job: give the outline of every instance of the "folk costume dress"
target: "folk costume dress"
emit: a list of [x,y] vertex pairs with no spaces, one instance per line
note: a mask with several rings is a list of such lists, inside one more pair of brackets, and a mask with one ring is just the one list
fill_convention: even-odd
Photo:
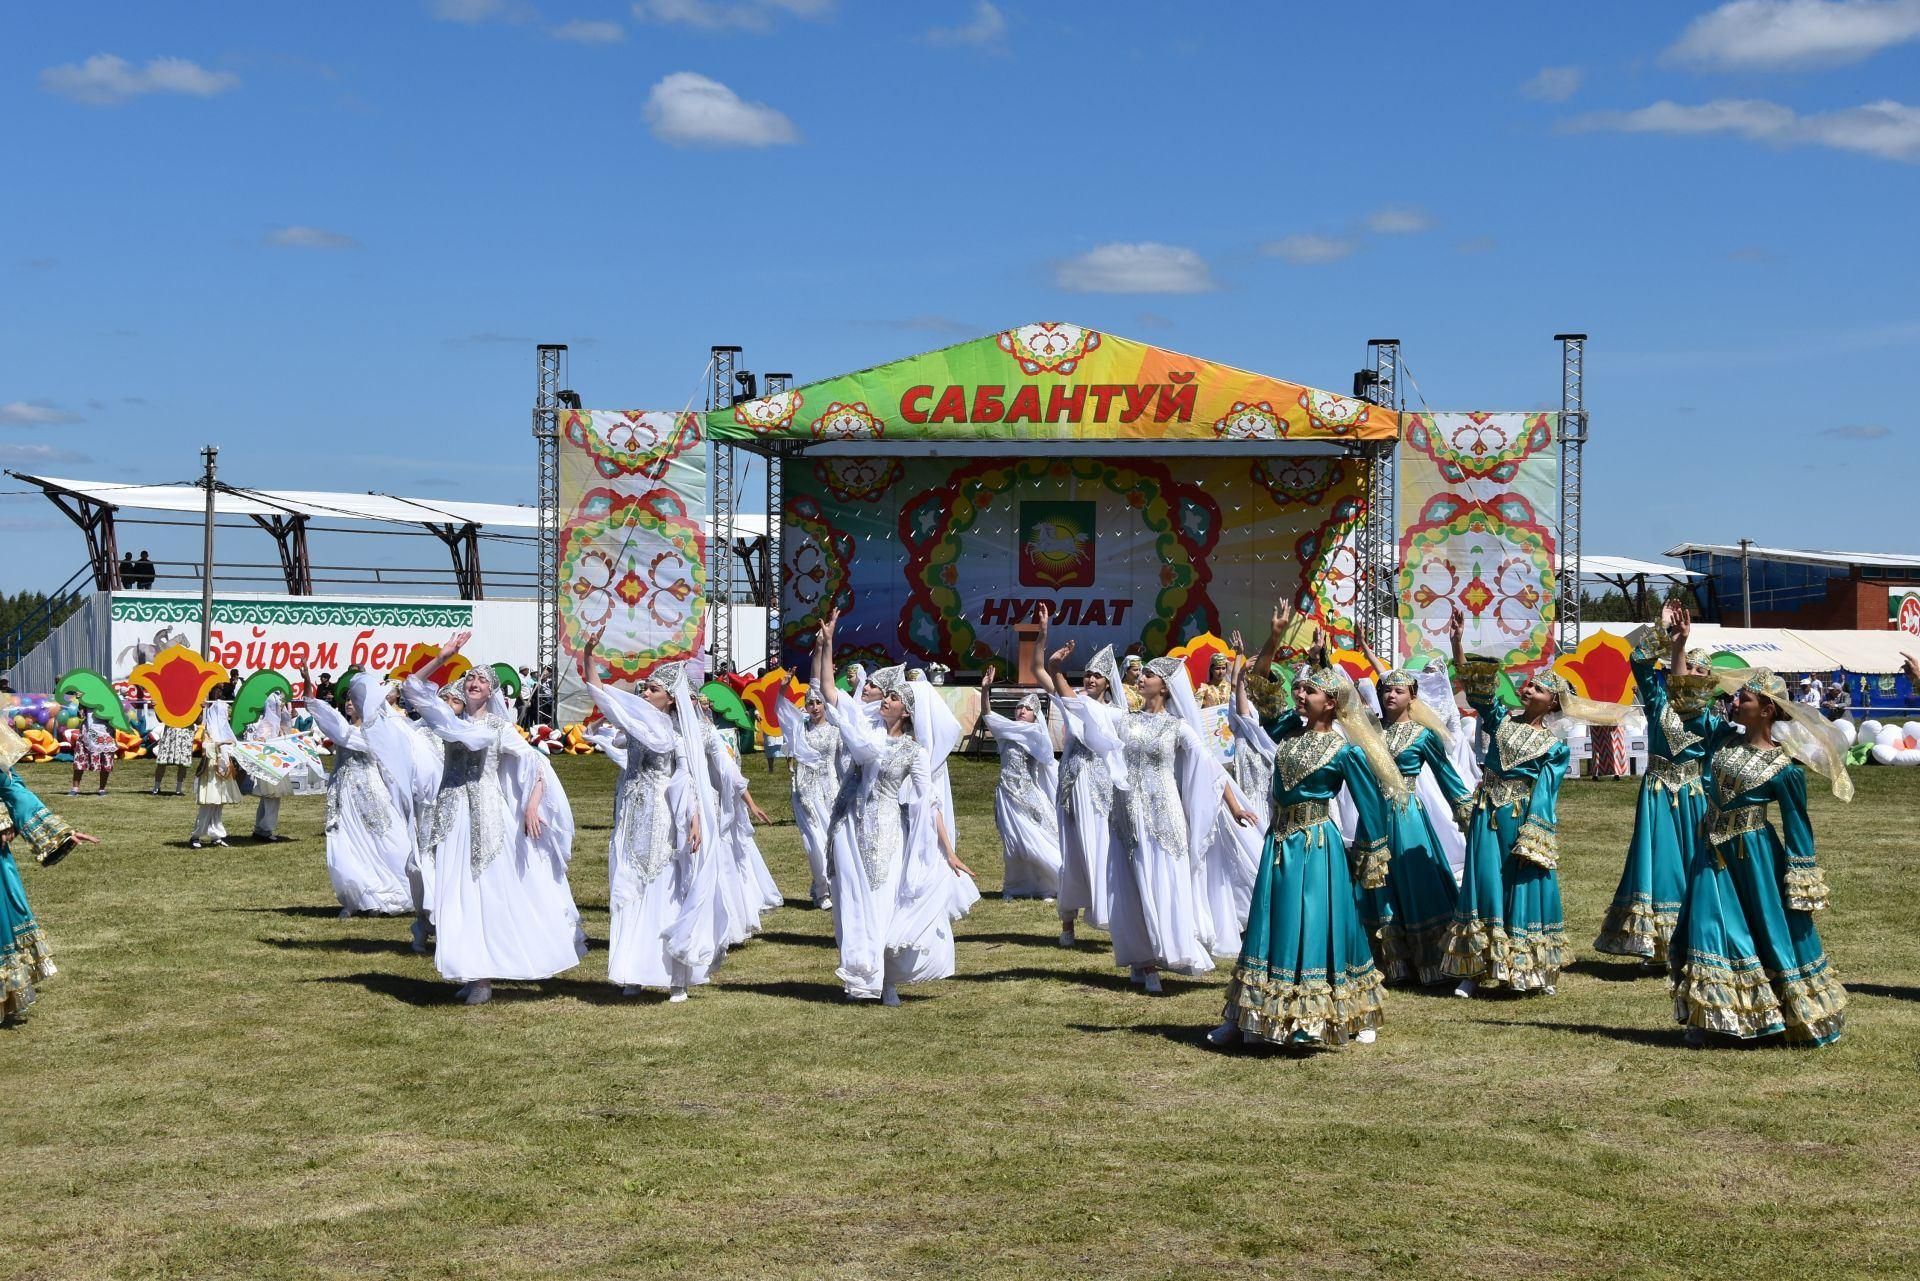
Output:
[[[1466,861],[1453,917],[1447,932],[1441,969],[1446,976],[1527,992],[1553,988],[1570,956],[1557,871],[1559,790],[1569,768],[1570,752],[1564,740],[1551,729],[1501,715],[1492,695],[1498,669],[1477,665],[1462,673],[1470,702],[1483,724],[1495,727],[1479,783],[1466,816]],[[1560,679],[1544,671],[1531,678],[1542,683]]]
[[[1425,986],[1445,980],[1442,963],[1457,899],[1456,886],[1437,825],[1418,792],[1421,778],[1430,772],[1446,807],[1442,815],[1446,823],[1472,794],[1452,766],[1447,747],[1435,730],[1410,714],[1382,730],[1382,738],[1393,757],[1407,793],[1405,801],[1391,807],[1388,830],[1390,865],[1385,885],[1362,891],[1361,910],[1382,976],[1390,983],[1412,979]],[[1393,671],[1382,682],[1403,678],[1411,686],[1411,674]]]
[[[584,932],[567,877],[574,825],[564,789],[543,756],[525,742],[510,721],[497,691],[491,703],[470,715],[456,715],[441,702],[439,689],[411,676],[402,685],[404,699],[445,745],[444,767],[433,808],[432,851],[436,969],[448,980],[464,984],[482,981],[545,979],[571,968],[586,955]],[[526,835],[523,815],[537,778],[545,781],[540,813],[545,825],[539,839]]]
[[[620,766],[609,849],[610,925],[608,968],[610,980],[623,986],[673,990],[708,983],[723,957],[728,920],[720,892],[721,863],[732,856],[719,837],[713,795],[705,774],[704,725],[686,694],[684,665],[670,663],[650,676],[676,696],[671,716],[636,694],[597,684],[588,687],[603,716],[625,737],[624,753],[613,757]],[[697,821],[702,838],[697,852],[688,839]]]
[[[1003,898],[1057,898],[1060,891],[1062,860],[1059,814],[1055,804],[1060,781],[1050,730],[1043,720],[1021,722],[988,711],[981,719],[991,733],[999,755],[1000,771],[994,799],[995,821],[1004,845]],[[1029,694],[1020,705],[1031,708],[1037,718],[1044,715],[1038,694]]]
[[12,766],[28,749],[11,731],[0,727],[0,846],[0,1020],[16,1018],[36,999],[36,986],[57,973],[47,937],[31,911],[12,848],[22,842],[44,863],[53,853],[74,841],[73,830],[51,812],[14,772]]
[[224,807],[244,799],[238,780],[238,768],[226,750],[238,740],[231,728],[229,704],[223,700],[211,700],[203,708],[201,726],[201,758],[195,782],[195,791],[198,807],[192,841],[225,843],[227,834],[224,824]]
[[[1836,797],[1850,801],[1853,789],[1844,768],[1844,745],[1810,709],[1775,731],[1793,745],[1755,749],[1740,741],[1738,729],[1707,714],[1697,723],[1706,731],[1708,808],[1703,839],[1693,848],[1684,899],[1668,952],[1676,1020],[1685,1026],[1744,1039],[1783,1033],[1788,1045],[1815,1046],[1832,1043],[1843,1033],[1847,995],[1826,956],[1813,914],[1828,908],[1829,893],[1805,804],[1809,768],[1827,776]],[[1764,668],[1734,673],[1792,712],[1785,682]]]
[[405,914],[417,908],[408,872],[415,856],[408,781],[392,778],[371,740],[377,737],[391,738],[401,752],[407,751],[406,738],[392,739],[392,731],[406,734],[396,726],[381,727],[386,708],[376,679],[365,673],[356,676],[349,696],[367,720],[355,725],[318,697],[308,700],[308,710],[320,732],[332,742],[334,761],[326,792],[326,860],[330,883],[343,909],[352,913]]
[[809,894],[816,907],[825,904],[830,898],[829,862],[831,809],[846,769],[841,750],[839,730],[826,718],[816,725],[809,721],[804,710],[783,697],[775,701],[783,748],[791,763],[790,789],[793,814],[811,875]]
[[1619,883],[1594,946],[1601,953],[1665,962],[1681,904],[1687,873],[1708,806],[1703,779],[1707,740],[1682,717],[1654,663],[1651,628],[1637,635],[1631,659],[1633,675],[1646,715],[1649,762],[1640,786],[1633,829]]
[[[1382,982],[1358,909],[1358,889],[1379,886],[1389,869],[1389,802],[1381,784],[1383,769],[1396,784],[1399,777],[1376,743],[1374,753],[1338,730],[1312,731],[1291,711],[1277,720],[1269,732],[1277,745],[1268,828],[1241,948],[1227,989],[1224,1018],[1245,1036],[1282,1044],[1343,1044],[1364,1030],[1377,1029],[1382,1019]],[[1342,790],[1352,795],[1358,821],[1357,841],[1349,850],[1331,816],[1330,802]],[[1332,672],[1306,673],[1301,678],[1335,691],[1346,678]],[[1353,705],[1349,681],[1341,701]]]
[[82,712],[80,724],[73,747],[73,764],[77,774],[112,771],[119,758],[119,746],[112,727],[91,710]]
[[[1107,699],[1095,701],[1083,692],[1060,700],[1065,735],[1055,802],[1060,818],[1062,860],[1057,908],[1062,922],[1071,922],[1083,914],[1087,923],[1101,929],[1107,928],[1109,858],[1111,839],[1110,827],[1116,792],[1115,774],[1124,775],[1124,766],[1118,750],[1120,721],[1129,712],[1110,645],[1097,651],[1087,670],[1107,677]],[[1111,750],[1095,749],[1093,741],[1111,745]]]
[[[957,898],[948,882],[959,879],[943,857],[934,825],[941,821],[928,750],[912,732],[893,736],[876,726],[863,705],[841,697],[826,704],[850,766],[831,810],[832,908],[839,961],[836,973],[851,1000],[887,999],[897,986],[948,977],[954,972],[953,905]],[[925,682],[897,682],[913,718],[921,715],[920,701],[938,697]]]
[[763,914],[782,905],[784,900],[759,849],[745,798],[751,787],[733,754],[714,725],[703,716],[701,741],[706,753],[707,775],[712,782],[717,823],[718,850],[724,854],[716,871],[729,925],[723,942],[730,947],[743,942],[761,930]]
[[[252,779],[252,792],[257,802],[253,834],[256,838],[269,839],[277,834],[281,803],[288,796],[293,795],[294,784],[291,778],[277,780],[256,776]],[[268,695],[258,719],[247,730],[248,741],[262,742],[294,733],[293,719],[282,696],[277,692]]]

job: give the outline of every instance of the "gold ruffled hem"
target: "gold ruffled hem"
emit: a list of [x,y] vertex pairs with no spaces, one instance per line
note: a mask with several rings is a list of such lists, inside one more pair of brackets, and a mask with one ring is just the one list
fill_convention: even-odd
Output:
[[1790,867],[1785,874],[1783,889],[1787,909],[1811,913],[1825,910],[1829,907],[1830,893],[1823,870],[1817,866],[1804,867]]
[[45,933],[37,925],[16,935],[9,950],[0,957],[0,1018],[12,1017],[25,1009],[35,998],[34,985],[57,974]]
[[1631,903],[1624,906],[1616,902],[1609,908],[1594,946],[1597,951],[1607,954],[1661,961],[1667,960],[1670,940],[1677,926],[1678,910],[1657,910],[1645,897],[1635,897]]
[[1370,961],[1362,969],[1352,970],[1339,981],[1313,980],[1303,983],[1281,982],[1236,966],[1226,993],[1224,1018],[1235,1023],[1243,1034],[1278,1044],[1315,1043],[1341,1046],[1362,1030],[1379,1028],[1383,1021],[1383,982]]
[[1571,948],[1563,927],[1516,936],[1477,918],[1468,923],[1452,922],[1448,930],[1441,967],[1444,976],[1460,979],[1472,979],[1482,986],[1506,985],[1516,991],[1539,990],[1556,984],[1561,971],[1569,961]]
[[1795,979],[1768,974],[1754,959],[1736,969],[1721,958],[1695,958],[1682,965],[1671,981],[1676,1020],[1683,1025],[1743,1039],[1783,1034],[1788,1045],[1821,1045],[1836,1039],[1843,1031],[1848,996],[1843,986],[1822,961],[1816,962],[1811,975]]
[[1823,958],[1813,973],[1803,978],[1775,979],[1785,1023],[1785,1038],[1789,1045],[1823,1044],[1838,1037],[1843,1029],[1848,998],[1845,988],[1834,974],[1825,966]]
[[1376,964],[1385,982],[1396,983],[1413,978],[1422,986],[1440,984],[1445,978],[1442,965],[1450,921],[1444,919],[1427,927],[1408,930],[1398,919],[1391,919],[1373,933]]
[[1543,868],[1550,870],[1557,868],[1557,832],[1529,817],[1517,834],[1511,852],[1515,857],[1534,863]]
[[1361,888],[1369,890],[1378,889],[1385,885],[1388,877],[1391,859],[1391,848],[1384,838],[1353,851],[1353,874]]

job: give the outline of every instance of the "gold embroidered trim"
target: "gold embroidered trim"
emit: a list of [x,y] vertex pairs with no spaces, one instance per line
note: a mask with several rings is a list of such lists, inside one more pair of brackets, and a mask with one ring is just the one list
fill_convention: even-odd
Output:
[[1320,800],[1309,800],[1273,809],[1269,829],[1282,841],[1295,833],[1313,829],[1329,818],[1329,802]]
[[1356,882],[1361,888],[1371,890],[1381,888],[1387,882],[1392,854],[1388,842],[1384,837],[1352,848],[1349,852],[1350,872]]
[[1532,784],[1528,779],[1490,774],[1483,774],[1469,804],[1469,814],[1474,806],[1483,805],[1488,812],[1488,825],[1493,825],[1493,812],[1511,805],[1517,814],[1531,796]]
[[1501,722],[1496,733],[1501,772],[1510,772],[1546,754],[1559,739],[1550,729],[1509,718]]
[[1511,852],[1515,857],[1535,864],[1550,871],[1557,867],[1557,832],[1551,827],[1531,817],[1522,826],[1517,834]]
[[1670,804],[1677,805],[1679,794],[1683,792],[1703,792],[1701,763],[1696,759],[1676,761],[1663,757],[1651,756],[1648,763],[1647,778],[1651,783],[1670,794]]
[[1383,736],[1390,752],[1397,757],[1411,748],[1424,727],[1409,716],[1384,728]]
[[[1670,702],[1663,706],[1659,721],[1670,754],[1677,755],[1704,741],[1701,736],[1692,732]],[[1688,762],[1694,764],[1698,768],[1698,762]]]
[[1635,894],[1628,904],[1615,903],[1610,906],[1594,945],[1597,951],[1608,954],[1662,961],[1667,960],[1669,943],[1677,924],[1678,904],[1665,909],[1653,905],[1647,895]]
[[1708,837],[1711,844],[1717,846],[1729,843],[1746,834],[1766,829],[1770,804],[1763,802],[1727,810],[1715,810],[1711,816]]
[[1328,764],[1346,743],[1346,739],[1335,731],[1309,731],[1283,738],[1277,746],[1276,759],[1276,772],[1286,790],[1292,791],[1309,775]]
[[1830,892],[1823,870],[1815,866],[1802,867],[1790,867],[1785,875],[1783,888],[1787,907],[1791,910],[1811,913],[1825,910],[1829,907]]
[[1517,991],[1537,990],[1555,984],[1572,951],[1563,928],[1509,934],[1505,929],[1476,917],[1468,921],[1455,920],[1449,927],[1442,964],[1443,974],[1455,978],[1471,978],[1486,986],[1504,984]]
[[1789,763],[1790,757],[1778,745],[1756,750],[1740,742],[1720,749],[1714,756],[1712,765],[1713,797],[1716,806],[1727,809],[1735,799],[1764,785]]
[[1370,958],[1354,966],[1335,979],[1275,977],[1264,961],[1250,961],[1236,966],[1226,994],[1224,1017],[1232,1021],[1246,1034],[1275,1043],[1316,1042],[1341,1046],[1361,1030],[1378,1028],[1383,1020],[1383,983]]

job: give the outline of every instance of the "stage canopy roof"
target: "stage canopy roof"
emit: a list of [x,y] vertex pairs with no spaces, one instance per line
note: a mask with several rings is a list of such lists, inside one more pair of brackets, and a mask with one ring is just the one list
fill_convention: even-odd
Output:
[[972,442],[1267,442],[1268,452],[1285,452],[1289,442],[1391,441],[1398,437],[1398,414],[1388,408],[1062,322],[1029,325],[709,412],[705,421],[710,438],[734,443],[795,445],[917,441]]
[[[372,493],[342,493],[296,490],[262,490],[222,487],[215,495],[215,514],[269,517],[287,516],[418,525],[470,525],[499,529],[536,529],[537,509],[529,506],[408,498]],[[143,485],[70,479],[9,472],[19,479],[38,486],[50,494],[64,494],[121,509],[198,513],[205,511],[205,491],[196,485]]]

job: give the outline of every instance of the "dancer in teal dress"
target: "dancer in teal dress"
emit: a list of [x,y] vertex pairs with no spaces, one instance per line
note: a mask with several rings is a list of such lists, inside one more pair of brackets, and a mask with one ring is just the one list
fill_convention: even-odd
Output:
[[26,841],[44,867],[56,863],[78,843],[96,843],[93,837],[73,829],[51,812],[11,768],[28,749],[10,729],[0,728],[0,844],[0,1024],[14,1024],[36,997],[36,985],[57,973],[45,934],[31,911],[11,847],[16,840]]
[[1443,982],[1442,959],[1458,895],[1455,881],[1431,817],[1415,790],[1423,770],[1429,770],[1451,810],[1458,811],[1472,794],[1449,759],[1443,723],[1419,698],[1416,674],[1402,669],[1387,671],[1363,644],[1363,653],[1379,673],[1376,683],[1386,744],[1405,783],[1406,800],[1392,809],[1388,833],[1391,858],[1386,885],[1362,891],[1361,910],[1379,968],[1388,984],[1415,979],[1423,986]]
[[[1648,766],[1640,787],[1633,830],[1618,888],[1594,945],[1602,953],[1639,958],[1650,971],[1665,971],[1670,939],[1677,921],[1688,867],[1708,805],[1702,779],[1707,748],[1703,728],[1689,721],[1701,708],[1684,714],[1656,667],[1656,659],[1664,658],[1677,607],[1670,605],[1663,610],[1661,632],[1646,627],[1635,632],[1631,663],[1647,722]],[[1699,681],[1709,680],[1706,652],[1692,651],[1679,659],[1685,666],[1668,669]]]
[[[1820,1046],[1838,1039],[1844,1027],[1847,993],[1827,960],[1812,914],[1828,907],[1829,891],[1817,857],[1806,805],[1807,770],[1823,775],[1837,798],[1849,802],[1854,792],[1845,768],[1845,742],[1815,710],[1794,703],[1784,680],[1766,668],[1717,674],[1734,696],[1730,721],[1707,717],[1709,810],[1703,839],[1693,852],[1682,909],[1668,952],[1675,1013],[1690,1046],[1704,1046],[1710,1032],[1744,1040],[1779,1034],[1789,1046]],[[1673,644],[1677,655],[1685,647],[1685,617]]]
[[1466,840],[1466,856],[1454,915],[1447,934],[1441,970],[1460,981],[1454,993],[1467,998],[1483,987],[1552,994],[1569,954],[1558,876],[1558,794],[1570,764],[1569,748],[1550,722],[1554,716],[1600,723],[1617,720],[1625,708],[1603,706],[1576,697],[1563,678],[1545,669],[1528,676],[1519,687],[1521,707],[1504,716],[1493,698],[1500,667],[1494,659],[1468,660],[1460,649],[1464,618],[1456,608],[1449,625],[1455,668],[1481,724],[1493,728],[1482,777],[1462,822]]
[[[1401,775],[1343,673],[1318,664],[1294,681],[1295,711],[1280,718],[1269,731],[1277,744],[1268,835],[1254,886],[1242,946],[1227,992],[1223,1022],[1208,1034],[1209,1043],[1224,1047],[1250,1037],[1281,1044],[1328,1045],[1373,1041],[1382,1020],[1382,984],[1358,910],[1356,886],[1377,887],[1387,876],[1389,807],[1403,798]],[[1360,818],[1354,849],[1349,853],[1329,812],[1329,802],[1345,786]],[[1333,729],[1337,716],[1345,735]]]

